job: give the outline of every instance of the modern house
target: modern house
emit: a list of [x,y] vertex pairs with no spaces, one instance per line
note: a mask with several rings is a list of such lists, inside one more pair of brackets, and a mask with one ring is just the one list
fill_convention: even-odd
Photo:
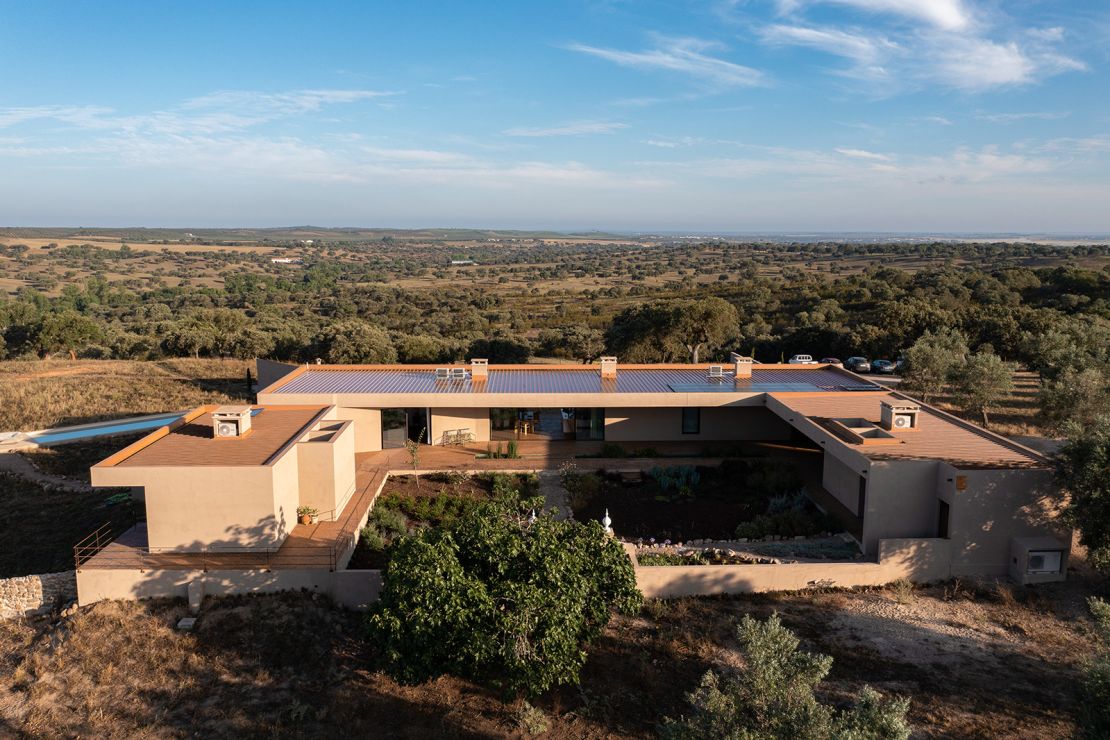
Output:
[[[530,446],[535,462],[523,461],[519,467],[543,467],[578,450],[599,453],[603,443],[618,443],[628,450],[667,446],[688,457],[714,457],[713,449],[739,442],[764,443],[795,451],[806,468],[808,494],[819,506],[839,517],[867,557],[882,559],[885,542],[920,542],[931,560],[927,573],[1008,575],[1026,583],[1063,578],[1071,536],[1054,519],[1055,498],[1049,461],[1030,449],[839,368],[822,365],[760,365],[734,354],[728,364],[626,365],[608,356],[595,365],[491,365],[480,359],[454,366],[378,365],[359,366],[293,365],[260,361],[257,406],[245,409],[200,409],[92,468],[93,485],[134,487],[146,498],[147,522],[106,547],[94,541],[78,559],[78,583],[87,585],[82,600],[183,588],[188,576],[163,573],[172,566],[204,573],[220,569],[224,591],[324,583],[323,569],[338,579],[389,465],[390,450],[411,441],[457,450],[464,466],[479,470],[485,448],[511,439]],[[322,513],[319,525],[294,525],[296,508],[309,504]],[[266,577],[236,576],[235,568],[268,572]],[[142,576],[96,571],[140,569]],[[220,422],[240,425],[220,437]]]

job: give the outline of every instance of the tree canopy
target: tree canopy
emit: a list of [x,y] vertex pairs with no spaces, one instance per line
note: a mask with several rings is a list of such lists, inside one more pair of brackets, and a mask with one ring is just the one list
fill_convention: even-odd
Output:
[[368,637],[380,653],[384,669],[401,682],[420,683],[444,674],[461,676],[515,694],[537,694],[557,685],[577,683],[589,643],[599,636],[615,608],[630,613],[642,603],[631,563],[619,543],[607,535],[598,522],[580,523],[544,515],[532,520],[527,511],[543,501],[524,501],[504,491],[496,499],[470,512],[447,529],[427,529],[394,542],[380,600],[368,619]]

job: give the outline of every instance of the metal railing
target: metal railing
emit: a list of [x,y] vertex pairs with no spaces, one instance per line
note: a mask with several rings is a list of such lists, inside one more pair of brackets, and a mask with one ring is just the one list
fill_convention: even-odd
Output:
[[109,521],[104,523],[74,546],[74,557],[75,565],[78,569],[86,562],[97,554],[115,539],[113,523]]
[[74,546],[74,559],[77,568],[88,567],[99,569],[191,569],[207,571],[225,569],[238,570],[323,569],[334,571],[350,538],[344,534],[334,541],[317,545],[298,545],[284,544],[276,549],[262,549],[232,546],[215,546],[184,550],[173,548],[153,548],[146,546],[121,545],[116,548],[107,548],[114,540],[111,523],[106,523]]

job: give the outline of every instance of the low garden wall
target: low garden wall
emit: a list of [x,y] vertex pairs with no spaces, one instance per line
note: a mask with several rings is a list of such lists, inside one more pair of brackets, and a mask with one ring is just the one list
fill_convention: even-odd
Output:
[[74,570],[52,573],[0,579],[0,618],[7,619],[49,613],[53,608],[70,603],[78,596]]
[[880,541],[878,561],[806,562],[767,564],[658,566],[636,566],[637,585],[646,598],[673,598],[687,596],[731,594],[797,590],[822,587],[878,586],[902,579],[916,582],[927,582],[947,579],[951,573],[949,541],[944,539],[889,539]]

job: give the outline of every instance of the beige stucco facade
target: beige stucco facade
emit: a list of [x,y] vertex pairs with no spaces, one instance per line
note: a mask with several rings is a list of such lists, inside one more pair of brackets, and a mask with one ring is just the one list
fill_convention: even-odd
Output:
[[[307,505],[334,519],[355,489],[355,426],[350,420],[335,420],[335,408],[319,408],[306,425],[283,443],[263,463],[212,464],[204,458],[207,450],[233,460],[238,439],[211,439],[192,442],[197,458],[193,461],[181,460],[179,464],[164,464],[164,458],[157,458],[154,463],[144,465],[138,453],[160,443],[158,438],[137,449],[128,448],[91,469],[91,484],[101,487],[129,487],[141,489],[146,511],[147,545],[151,551],[251,550],[266,551],[278,549],[297,523],[297,508]],[[210,410],[203,410],[190,419],[190,429],[204,431],[203,420]]]

